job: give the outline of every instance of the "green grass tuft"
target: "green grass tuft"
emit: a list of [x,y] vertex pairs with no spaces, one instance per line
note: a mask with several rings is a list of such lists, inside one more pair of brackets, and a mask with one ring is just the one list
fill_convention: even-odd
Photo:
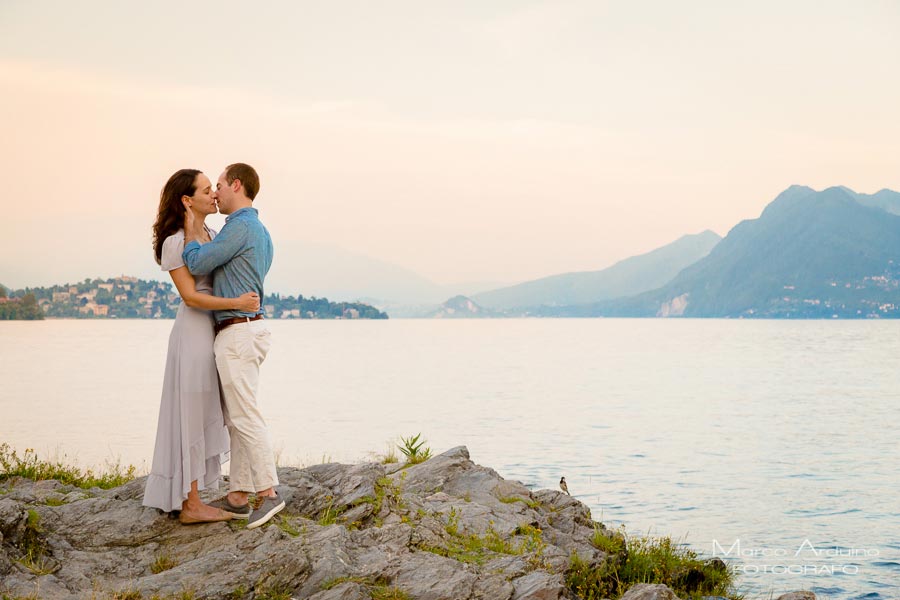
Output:
[[35,481],[46,480],[56,480],[64,484],[72,485],[85,489],[96,487],[108,489],[120,486],[134,479],[136,474],[136,469],[133,465],[123,466],[120,462],[107,463],[107,470],[97,473],[89,469],[84,471],[76,466],[66,464],[61,460],[52,461],[40,459],[32,449],[26,449],[21,456],[7,444],[0,445],[0,482],[15,477],[21,477]]
[[254,600],[291,600],[292,596],[292,592],[287,586],[281,585],[260,588],[255,591]]
[[498,498],[501,503],[510,504],[520,502],[526,505],[535,510],[541,507],[541,503],[538,501],[529,499],[517,496],[499,496]]
[[402,590],[393,586],[377,585],[369,589],[370,596],[372,600],[411,600],[411,596]]
[[320,588],[323,590],[328,590],[348,582],[353,582],[365,587],[369,595],[372,600],[410,600],[410,596],[405,592],[398,588],[389,585],[387,581],[380,577],[344,576],[325,581]]
[[247,588],[243,585],[239,585],[239,586],[230,592],[226,597],[227,600],[244,600],[248,594]]
[[343,507],[334,507],[334,498],[330,496],[328,498],[328,505],[321,513],[317,521],[320,526],[328,526],[337,523],[340,516],[344,511]]
[[300,537],[301,531],[294,526],[291,521],[291,516],[283,512],[277,516],[276,523],[279,529],[280,529],[291,537]]
[[40,523],[40,515],[34,509],[29,509],[26,514],[26,520],[20,546],[24,556],[18,561],[34,574],[39,576],[53,573],[53,566],[45,556],[47,549],[43,536],[44,531]]
[[399,459],[397,455],[395,446],[389,443],[386,453],[380,456],[380,462],[383,464],[395,464],[399,462]]
[[528,562],[536,568],[542,567],[544,563],[543,556],[545,545],[542,538],[542,531],[538,528],[527,524],[517,527],[511,539],[506,539],[495,530],[492,521],[484,535],[463,532],[459,525],[459,513],[451,507],[444,529],[451,537],[445,546],[422,545],[419,549],[467,563],[482,564],[494,554],[518,555],[529,554]]
[[618,555],[619,560],[610,560],[600,568],[593,568],[574,552],[570,559],[570,565],[565,574],[566,583],[570,590],[585,600],[597,600],[608,597],[618,598],[633,585],[639,583],[666,584],[681,598],[699,598],[703,596],[719,596],[735,599],[742,598],[734,590],[734,574],[727,569],[722,569],[700,559],[695,551],[666,537],[630,538],[625,542],[619,537],[607,537],[597,528],[592,538],[593,545],[611,554]]
[[150,569],[153,574],[157,574],[171,569],[177,566],[177,562],[167,553],[159,553],[151,564]]
[[594,532],[591,538],[591,543],[600,550],[609,554],[620,554],[625,548],[625,540],[623,535],[619,534],[614,534],[611,538],[604,534],[604,530],[598,525],[595,524]]
[[[364,496],[355,501],[353,505],[358,505],[364,503],[368,503],[372,505],[372,514],[375,515],[375,525],[381,527],[381,520],[378,516],[385,504],[393,508],[400,510],[406,509],[406,505],[402,499],[402,495],[404,474],[398,482],[386,476],[380,478],[376,480],[374,488],[375,492],[375,496]],[[401,516],[401,520],[409,521],[406,516]],[[349,527],[355,524],[348,524]],[[354,525],[358,526],[359,522]]]

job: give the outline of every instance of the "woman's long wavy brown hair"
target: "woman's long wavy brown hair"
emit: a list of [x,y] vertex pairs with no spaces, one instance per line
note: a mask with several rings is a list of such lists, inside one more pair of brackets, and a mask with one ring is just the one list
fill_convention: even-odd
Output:
[[173,234],[183,227],[185,210],[182,200],[183,196],[193,196],[196,191],[195,181],[201,171],[194,169],[181,169],[172,175],[166,183],[161,192],[157,218],[153,226],[153,245],[156,262],[161,265],[161,258],[162,246],[166,238]]

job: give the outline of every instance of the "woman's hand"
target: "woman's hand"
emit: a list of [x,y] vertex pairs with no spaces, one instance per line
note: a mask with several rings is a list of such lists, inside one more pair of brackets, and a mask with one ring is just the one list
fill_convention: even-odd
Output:
[[236,299],[237,301],[237,309],[243,312],[257,312],[260,307],[260,298],[258,294],[254,292],[247,292]]
[[185,207],[184,224],[184,230],[186,243],[197,239],[196,233],[194,230],[196,226],[196,219],[192,210],[186,201],[182,200]]

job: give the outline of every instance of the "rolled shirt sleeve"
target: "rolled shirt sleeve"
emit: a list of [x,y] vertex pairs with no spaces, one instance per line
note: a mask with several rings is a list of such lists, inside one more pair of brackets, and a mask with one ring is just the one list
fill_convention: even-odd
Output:
[[246,225],[238,220],[227,223],[220,233],[209,242],[202,245],[195,240],[185,245],[182,255],[185,264],[193,275],[205,275],[210,274],[217,268],[227,263],[239,253],[245,245],[248,233]]

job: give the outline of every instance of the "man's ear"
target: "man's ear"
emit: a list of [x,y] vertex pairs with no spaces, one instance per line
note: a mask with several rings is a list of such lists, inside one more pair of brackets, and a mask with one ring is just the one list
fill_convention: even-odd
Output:
[[238,193],[241,189],[242,187],[242,183],[240,179],[235,178],[232,182],[231,186],[233,190],[234,193]]

